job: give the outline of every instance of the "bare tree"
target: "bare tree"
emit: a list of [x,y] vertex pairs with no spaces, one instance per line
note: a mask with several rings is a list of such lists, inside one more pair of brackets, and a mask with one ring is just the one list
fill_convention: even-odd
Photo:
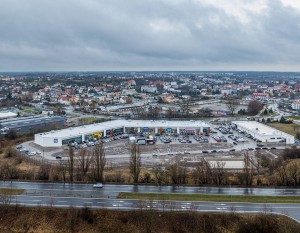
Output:
[[193,175],[195,180],[198,184],[210,184],[211,180],[211,175],[212,177],[211,171],[211,167],[209,163],[209,162],[204,159],[200,159],[202,160],[196,165],[196,168]]
[[230,111],[231,115],[234,115],[234,113],[236,110],[239,104],[239,100],[238,102],[235,98],[231,97],[226,101],[226,106],[229,111]]
[[200,117],[208,117],[212,116],[212,110],[209,108],[202,108],[198,110],[197,115]]
[[140,173],[141,169],[141,154],[139,145],[135,143],[132,143],[130,153],[131,153],[130,160],[130,172],[133,178],[134,182],[134,183],[138,183]]
[[165,181],[166,177],[165,172],[162,167],[162,164],[155,164],[154,167],[154,174],[155,180],[158,185],[162,185]]
[[191,101],[188,99],[184,99],[183,101],[182,99],[181,108],[181,109],[183,113],[186,117],[189,117],[190,112],[191,108]]
[[257,100],[253,100],[251,101],[250,101],[247,108],[247,112],[251,115],[255,115],[259,113],[263,108],[263,104],[259,101]]
[[212,170],[212,179],[215,184],[218,185],[224,184],[227,178],[225,168],[224,170],[225,164],[225,162],[217,161],[212,167],[211,172]]
[[176,157],[173,163],[168,166],[167,167],[166,169],[169,176],[170,177],[173,184],[185,184],[187,180],[187,163],[185,160],[182,165],[180,162],[180,158],[178,157]]
[[261,179],[260,177],[262,165],[262,159],[261,154],[259,150],[256,150],[255,154],[256,160],[257,161],[256,164],[257,177],[257,181],[256,184],[259,185],[261,184]]
[[174,112],[172,108],[170,107],[169,107],[166,113],[168,119],[174,118]]
[[106,164],[105,151],[102,143],[98,144],[96,144],[94,148],[93,155],[93,171],[95,179],[98,182],[103,182],[103,177],[104,169]]
[[5,213],[9,210],[9,206],[11,205],[12,199],[12,195],[7,191],[3,190],[2,194],[0,194],[0,214],[4,214]]
[[300,173],[299,168],[299,163],[298,165],[297,161],[293,161],[289,163],[288,168],[288,173],[291,181],[290,183],[295,186],[299,184]]
[[64,183],[66,180],[66,176],[68,169],[68,165],[67,161],[63,160],[61,160],[58,165],[58,168],[57,169],[59,173],[61,173]]
[[20,170],[14,165],[16,164],[13,164],[6,162],[4,163],[3,163],[0,169],[2,174],[2,176],[4,179],[8,179],[12,181],[14,179],[15,179],[19,178],[20,172]]
[[254,173],[254,168],[252,163],[250,159],[248,151],[247,150],[244,154],[244,169],[243,167],[244,178],[246,186],[252,186]]
[[74,156],[75,156],[73,147],[71,146],[69,146],[69,153],[68,164],[68,168],[70,180],[72,182],[74,178]]
[[140,107],[135,107],[131,109],[131,112],[134,119],[138,119],[141,118],[142,114],[144,113],[144,109]]
[[91,163],[91,156],[88,154],[86,149],[85,148],[81,148],[79,152],[78,164],[78,168],[80,172],[82,180],[83,179],[85,179],[90,167]]
[[288,172],[289,172],[287,167],[286,164],[284,164],[277,169],[278,175],[277,177],[278,181],[278,185],[287,185],[288,183]]
[[133,102],[132,97],[128,96],[126,99],[126,104],[132,104]]

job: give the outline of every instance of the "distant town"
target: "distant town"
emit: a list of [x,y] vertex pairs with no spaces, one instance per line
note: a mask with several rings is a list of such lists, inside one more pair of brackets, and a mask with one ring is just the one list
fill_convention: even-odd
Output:
[[[11,112],[21,116],[33,114],[72,116],[86,114],[122,117],[136,119],[212,117],[256,115],[262,110],[258,106],[248,109],[250,101],[259,101],[264,107],[261,116],[270,116],[276,112],[291,116],[297,114],[300,107],[300,73],[236,72],[232,73],[198,72],[131,72],[99,73],[87,72],[79,73],[10,73],[0,75],[0,93],[2,116],[6,117],[5,112]],[[231,99],[235,100],[234,106],[226,104]]]
[[[200,197],[199,201],[208,201],[203,197],[228,196],[230,202],[242,202],[249,196],[247,191],[256,193],[254,199],[246,202],[266,203],[260,193],[272,196],[274,202],[281,202],[283,197],[290,190],[282,189],[279,194],[276,190],[265,187],[292,187],[300,185],[299,161],[300,119],[300,73],[246,72],[68,72],[53,72],[51,73],[1,73],[0,78],[0,96],[1,100],[0,123],[0,179],[12,181],[16,180],[54,183],[29,183],[18,182],[12,183],[19,189],[25,186],[26,194],[23,198],[18,196],[24,205],[36,205],[35,195],[44,198],[43,205],[55,199],[57,207],[74,205],[81,207],[88,205],[94,208],[110,208],[116,210],[128,205],[127,209],[137,208],[140,196],[154,191],[157,199],[163,200],[164,191],[170,195],[184,192],[190,199],[192,194]],[[176,210],[192,210],[193,206],[184,199],[178,199]],[[147,202],[145,203],[147,211],[153,205],[159,210],[163,210],[163,201],[152,203]],[[208,204],[208,210],[225,212],[229,210],[228,206],[218,207]],[[283,207],[292,213],[288,215],[299,220],[299,213],[287,204]],[[298,203],[297,190],[295,196],[285,197],[286,203]],[[65,194],[66,187],[59,184],[69,182],[69,194]],[[33,193],[31,189],[32,185],[41,185]],[[236,207],[243,211],[248,211],[248,207]],[[232,197],[231,192],[241,195]],[[210,187],[221,187],[216,191]],[[254,210],[259,211],[261,204]],[[172,186],[172,191],[165,190]],[[54,195],[48,194],[53,189]],[[8,185],[3,181],[2,186]],[[198,187],[205,186],[205,190]]]

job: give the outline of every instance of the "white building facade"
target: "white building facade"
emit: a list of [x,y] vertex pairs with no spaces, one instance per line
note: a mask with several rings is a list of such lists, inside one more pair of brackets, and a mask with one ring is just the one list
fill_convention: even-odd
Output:
[[251,135],[262,142],[267,143],[275,143],[284,142],[287,144],[294,144],[295,140],[294,136],[288,134],[271,127],[261,123],[254,121],[233,121],[232,123],[234,127],[246,133]]
[[298,110],[300,109],[300,100],[296,100],[294,102],[293,100],[291,107],[293,108],[291,109]]
[[110,121],[94,124],[76,127],[43,133],[35,134],[35,143],[43,147],[60,147],[67,144],[74,142],[80,143],[86,140],[88,140],[92,137],[96,137],[100,138],[110,136],[114,136],[115,134],[130,133],[146,133],[150,135],[167,133],[165,134],[198,134],[208,132],[210,131],[210,126],[206,123],[202,121],[197,121],[193,120],[187,121],[176,121],[154,120],[113,120],[115,121]]

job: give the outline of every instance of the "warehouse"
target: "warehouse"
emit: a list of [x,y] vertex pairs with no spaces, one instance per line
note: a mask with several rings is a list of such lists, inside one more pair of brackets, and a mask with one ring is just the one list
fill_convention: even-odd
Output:
[[19,133],[23,133],[36,132],[43,130],[46,131],[47,129],[50,130],[57,127],[62,126],[66,123],[65,122],[66,118],[57,116],[50,117],[46,116],[39,115],[35,116],[20,117],[5,119],[0,120],[0,125],[1,133],[4,134],[9,130],[13,130]]
[[271,127],[261,123],[254,121],[233,121],[232,123],[233,127],[240,130],[245,133],[249,134],[254,138],[261,141],[262,142],[268,143],[268,142],[272,143],[272,142],[276,143],[280,142],[284,142],[287,144],[294,144],[295,141],[294,136],[288,134]]
[[80,143],[85,140],[96,137],[99,138],[103,137],[112,136],[117,133],[142,133],[155,134],[159,133],[178,134],[198,134],[204,132],[209,132],[210,126],[206,123],[202,121],[196,121],[192,120],[188,121],[176,121],[154,120],[113,120],[115,121],[110,121],[65,129],[54,131],[49,132],[45,133],[35,134],[35,143],[41,146],[46,147],[59,147],[74,142]]
[[5,119],[10,118],[17,117],[17,114],[12,112],[0,112],[0,119]]

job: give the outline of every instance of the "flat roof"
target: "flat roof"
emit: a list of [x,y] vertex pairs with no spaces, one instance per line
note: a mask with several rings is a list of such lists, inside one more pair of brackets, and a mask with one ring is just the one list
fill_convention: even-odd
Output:
[[70,137],[89,134],[96,132],[100,132],[105,130],[116,129],[126,127],[141,128],[145,127],[152,128],[175,128],[179,127],[181,128],[192,129],[202,127],[210,127],[208,124],[202,121],[197,121],[193,120],[187,121],[182,121],[176,120],[178,121],[155,120],[114,120],[110,121],[92,124],[64,129],[60,130],[52,131],[40,134],[37,134],[43,137],[54,137],[61,138]]
[[58,116],[54,116],[38,115],[34,115],[32,116],[20,117],[5,119],[1,119],[0,122],[2,124],[6,123],[10,123],[13,122],[11,123],[26,121],[35,121],[40,120],[53,118],[54,120],[54,118],[59,119],[59,118],[64,119],[66,118],[64,117]]
[[43,124],[49,124],[55,122],[61,121],[64,119],[52,118],[48,118],[46,119],[37,120],[33,121],[34,120],[28,121],[21,121],[5,123],[1,124],[3,126],[12,129],[25,127],[29,126],[33,126]]
[[232,123],[247,129],[248,130],[256,134],[258,134],[262,136],[277,136],[294,137],[291,135],[286,133],[269,126],[255,121],[233,121]]
[[10,112],[0,112],[0,119],[8,118],[12,117],[16,117],[18,115],[16,113]]

